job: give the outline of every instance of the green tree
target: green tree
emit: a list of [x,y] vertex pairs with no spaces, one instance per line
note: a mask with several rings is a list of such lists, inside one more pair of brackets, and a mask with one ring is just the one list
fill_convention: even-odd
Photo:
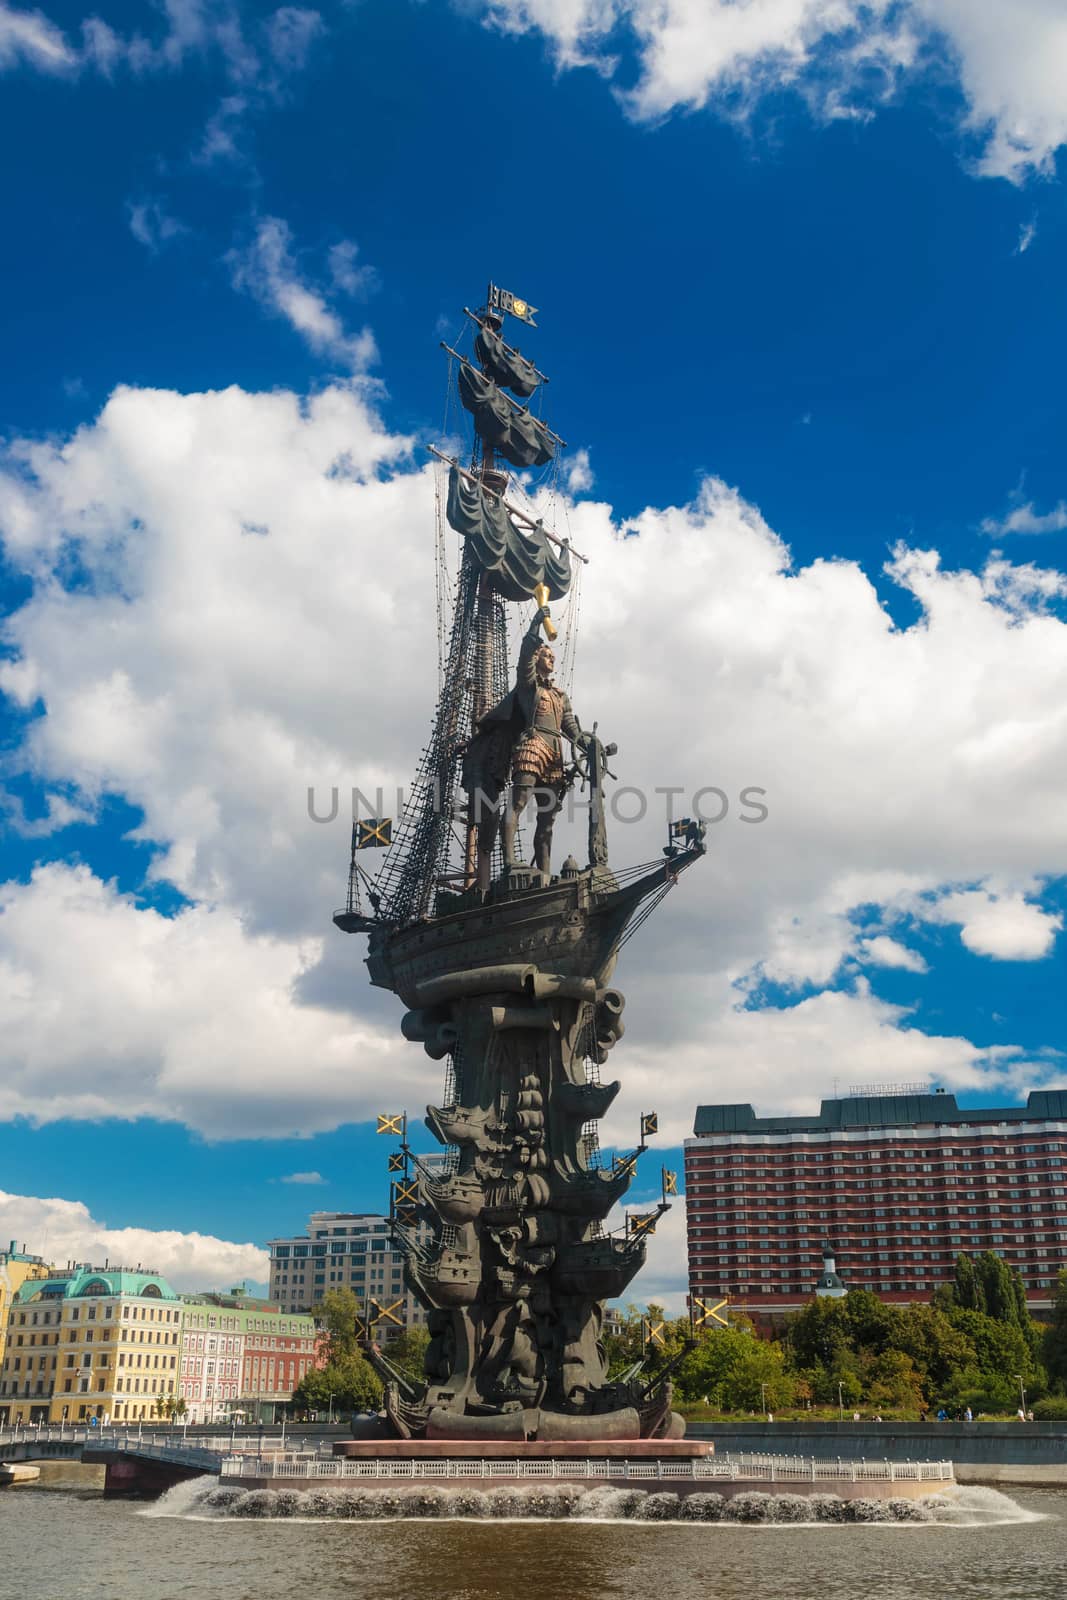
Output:
[[361,1354],[361,1330],[360,1303],[352,1290],[348,1287],[328,1290],[313,1308],[312,1315],[319,1329],[318,1354],[323,1363]]
[[681,1362],[675,1372],[675,1382],[680,1399],[691,1402],[705,1400],[717,1409],[728,1410],[784,1407],[793,1402],[797,1384],[796,1374],[786,1370],[784,1348],[779,1342],[759,1339],[748,1327],[732,1327],[711,1331],[699,1338],[695,1347]]
[[899,1315],[898,1309],[882,1301],[870,1290],[861,1288],[850,1290],[842,1303],[846,1313],[850,1335],[850,1341],[855,1349],[866,1348],[881,1351],[893,1342]]
[[1012,1271],[1004,1259],[995,1252],[987,1250],[979,1256],[975,1264],[976,1275],[982,1287],[985,1312],[997,1321],[1020,1327],[1019,1308]]
[[846,1298],[842,1299],[815,1298],[800,1312],[787,1320],[786,1339],[796,1366],[801,1369],[831,1369],[854,1348],[854,1332],[847,1309]]
[[956,1304],[962,1309],[985,1312],[985,1302],[984,1289],[979,1280],[972,1257],[961,1252],[956,1258],[954,1287]]
[[1043,1337],[1043,1354],[1050,1379],[1060,1392],[1067,1390],[1067,1267],[1059,1271],[1053,1304],[1053,1318]]
[[311,1312],[318,1326],[317,1365],[309,1369],[293,1394],[293,1404],[303,1409],[328,1412],[332,1406],[335,1416],[348,1411],[375,1408],[381,1403],[382,1383],[364,1356],[361,1341],[362,1329],[359,1301],[350,1288],[328,1290]]
[[[1017,1373],[1029,1384],[1037,1377],[1030,1342],[1025,1333],[1016,1324],[1001,1321],[980,1312],[961,1310],[954,1315],[953,1323],[974,1348],[982,1400],[987,1407],[999,1409],[1012,1409],[1018,1402]],[[958,1393],[963,1374],[959,1373],[953,1386]]]
[[430,1341],[429,1331],[424,1327],[413,1327],[405,1330],[389,1343],[385,1351],[388,1360],[415,1381],[423,1379],[425,1357]]
[[864,1385],[857,1354],[848,1348],[841,1348],[837,1352],[833,1361],[829,1364],[819,1363],[807,1374],[815,1401],[821,1405],[832,1405],[850,1409],[859,1404],[864,1397]]
[[976,1351],[962,1330],[956,1326],[951,1316],[937,1306],[915,1303],[899,1310],[894,1323],[892,1346],[910,1357],[922,1380],[925,1401],[931,1404],[958,1369],[977,1364]]
[[293,1404],[300,1409],[329,1413],[331,1406],[335,1417],[353,1411],[377,1408],[381,1401],[383,1384],[367,1361],[358,1352],[348,1356],[341,1356],[323,1366],[308,1369],[293,1395]]
[[868,1404],[875,1407],[890,1407],[906,1409],[921,1409],[924,1403],[922,1378],[911,1357],[898,1349],[886,1349],[872,1359],[867,1370],[866,1396]]

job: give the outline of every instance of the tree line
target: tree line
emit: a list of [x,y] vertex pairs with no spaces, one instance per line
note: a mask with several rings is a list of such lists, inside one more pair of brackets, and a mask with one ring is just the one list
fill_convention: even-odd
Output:
[[[667,1321],[651,1307],[646,1319],[631,1307],[619,1333],[607,1340],[614,1370],[620,1371],[643,1357],[649,1378],[671,1364],[676,1399],[685,1407],[721,1412],[780,1412],[818,1407],[914,1415],[1013,1412],[1020,1408],[1022,1392],[1037,1416],[1067,1416],[1067,1269],[1059,1274],[1050,1324],[1033,1320],[1019,1273],[993,1251],[975,1257],[959,1255],[953,1281],[936,1289],[929,1303],[889,1304],[865,1288],[852,1289],[842,1298],[814,1298],[801,1311],[786,1318],[780,1337],[760,1338],[747,1321],[693,1335],[688,1318]],[[646,1344],[647,1322],[662,1323],[657,1342]]]
[[[760,1338],[747,1320],[693,1334],[688,1317],[667,1319],[659,1308],[629,1308],[617,1330],[604,1338],[612,1376],[644,1360],[642,1376],[649,1381],[670,1364],[676,1399],[683,1407],[724,1413],[781,1412],[820,1407],[911,1415],[1013,1412],[1020,1406],[1020,1384],[1036,1416],[1067,1417],[1067,1268],[1059,1273],[1050,1323],[1033,1320],[1018,1271],[993,1252],[958,1256],[953,1281],[936,1289],[930,1302],[890,1305],[865,1288],[852,1289],[839,1299],[814,1297],[803,1310],[787,1318],[780,1337]],[[350,1289],[329,1291],[313,1313],[320,1325],[318,1366],[308,1370],[292,1398],[296,1411],[329,1412],[338,1416],[380,1406],[383,1384],[363,1352],[358,1301]],[[417,1380],[428,1339],[425,1329],[408,1330],[384,1348],[390,1361]],[[648,1323],[658,1326],[657,1341],[646,1340]]]

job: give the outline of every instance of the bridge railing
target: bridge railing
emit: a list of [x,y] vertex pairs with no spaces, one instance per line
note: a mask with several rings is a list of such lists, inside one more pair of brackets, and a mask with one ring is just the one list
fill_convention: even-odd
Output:
[[136,1455],[140,1459],[158,1460],[169,1464],[203,1468],[213,1472],[219,1469],[220,1462],[227,1458],[218,1451],[202,1448],[133,1439],[127,1442],[111,1437],[92,1441],[92,1450],[107,1453]]
[[166,1444],[189,1448],[199,1448],[220,1454],[243,1450],[262,1453],[270,1447],[290,1452],[298,1450],[314,1452],[329,1447],[328,1442],[278,1430],[261,1430],[257,1435],[241,1437],[226,1429],[213,1436],[218,1443],[210,1443],[199,1432],[193,1436],[199,1441],[195,1446],[189,1444],[189,1435],[181,1427],[168,1430],[147,1429],[115,1424],[92,1427],[69,1424],[31,1424],[0,1425],[0,1451],[6,1446],[32,1444],[91,1444],[95,1447],[112,1448],[116,1439],[122,1442],[120,1447]]

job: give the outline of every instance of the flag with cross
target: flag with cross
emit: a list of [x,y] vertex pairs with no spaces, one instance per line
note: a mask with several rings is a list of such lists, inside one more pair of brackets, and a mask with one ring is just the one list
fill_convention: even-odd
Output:
[[694,1330],[713,1322],[725,1327],[729,1327],[728,1318],[720,1314],[729,1306],[726,1298],[720,1300],[713,1305],[706,1300],[696,1296],[690,1296],[690,1308],[691,1322]]
[[388,848],[392,843],[392,818],[372,818],[370,819],[355,819],[353,826],[352,847],[354,851],[369,849]]

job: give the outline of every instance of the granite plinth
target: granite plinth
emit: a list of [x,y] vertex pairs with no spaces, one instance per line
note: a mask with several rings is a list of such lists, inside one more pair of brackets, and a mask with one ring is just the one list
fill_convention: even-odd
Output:
[[333,1453],[338,1456],[360,1459],[401,1460],[446,1460],[469,1459],[498,1460],[622,1460],[637,1461],[698,1459],[713,1455],[715,1447],[712,1440],[685,1439],[681,1440],[517,1441],[355,1439],[334,1442]]

